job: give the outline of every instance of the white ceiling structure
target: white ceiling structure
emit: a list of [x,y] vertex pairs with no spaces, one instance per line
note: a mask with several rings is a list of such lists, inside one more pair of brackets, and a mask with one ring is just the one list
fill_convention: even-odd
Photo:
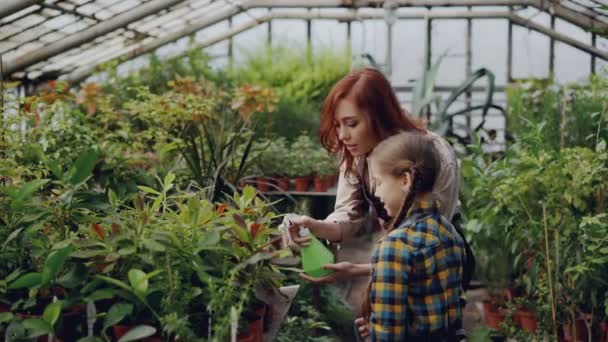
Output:
[[[348,22],[384,18],[386,8],[415,8],[424,10],[394,12],[398,20],[417,19],[437,20],[446,19],[507,19],[511,24],[528,28],[587,53],[593,58],[608,60],[608,51],[595,45],[595,37],[608,37],[608,0],[360,0],[96,0],[1,0],[0,5],[0,55],[2,59],[2,73],[5,78],[25,80],[33,82],[60,77],[75,82],[81,81],[96,71],[98,66],[115,59],[128,60],[145,54],[242,13],[249,13],[250,21],[237,27],[231,25],[224,32],[197,44],[201,47],[210,46],[263,23],[278,19],[300,19],[304,20],[327,19]],[[520,8],[534,8],[571,23],[592,34],[591,43],[558,32],[553,25],[544,25],[517,14]],[[251,9],[267,9],[263,15],[251,13]]]

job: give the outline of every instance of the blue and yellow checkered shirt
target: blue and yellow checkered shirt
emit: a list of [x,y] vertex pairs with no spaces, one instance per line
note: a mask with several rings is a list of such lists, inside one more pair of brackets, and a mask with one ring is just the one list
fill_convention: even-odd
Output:
[[438,201],[416,201],[408,213],[407,218],[400,226],[387,234],[379,243],[372,257],[372,280],[370,296],[371,311],[370,324],[370,333],[373,341],[405,341],[408,337],[423,336],[443,330],[447,330],[449,325],[462,318],[462,311],[460,306],[461,286],[465,253],[463,240],[447,219],[440,215]]

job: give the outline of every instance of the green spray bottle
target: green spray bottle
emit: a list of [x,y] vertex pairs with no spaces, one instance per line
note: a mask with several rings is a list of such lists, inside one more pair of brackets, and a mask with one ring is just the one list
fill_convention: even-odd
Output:
[[311,237],[310,244],[302,247],[301,252],[302,267],[305,273],[313,277],[322,277],[333,273],[333,271],[324,269],[323,266],[326,264],[334,263],[335,259],[333,253],[328,249],[311,233],[309,229],[305,227],[301,227],[299,231],[299,236],[304,238],[309,236]]

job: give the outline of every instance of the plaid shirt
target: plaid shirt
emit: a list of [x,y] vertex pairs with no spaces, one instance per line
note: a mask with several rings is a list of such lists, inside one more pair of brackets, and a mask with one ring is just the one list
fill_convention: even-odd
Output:
[[370,296],[371,309],[370,332],[373,341],[404,341],[411,336],[423,336],[443,330],[447,330],[448,326],[462,317],[460,303],[462,274],[465,255],[463,241],[449,222],[439,214],[437,201],[416,201],[408,213],[406,221],[385,236],[379,243],[372,257],[372,282]]

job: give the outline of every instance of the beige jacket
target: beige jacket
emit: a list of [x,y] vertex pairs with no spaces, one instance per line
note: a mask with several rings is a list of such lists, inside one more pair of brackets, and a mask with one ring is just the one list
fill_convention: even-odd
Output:
[[[324,220],[338,223],[341,227],[343,241],[352,238],[361,227],[367,216],[371,214],[369,206],[364,197],[363,190],[356,177],[347,177],[344,172],[344,168],[341,168],[338,184],[335,211]],[[460,174],[458,162],[454,151],[447,141],[436,133],[428,131],[432,136],[436,148],[440,156],[440,171],[433,192],[437,197],[440,203],[440,211],[443,216],[451,220],[460,207],[458,198],[459,192]],[[356,166],[361,178],[366,182],[366,188],[370,190],[371,178],[369,171],[369,161],[366,157],[355,160]]]

